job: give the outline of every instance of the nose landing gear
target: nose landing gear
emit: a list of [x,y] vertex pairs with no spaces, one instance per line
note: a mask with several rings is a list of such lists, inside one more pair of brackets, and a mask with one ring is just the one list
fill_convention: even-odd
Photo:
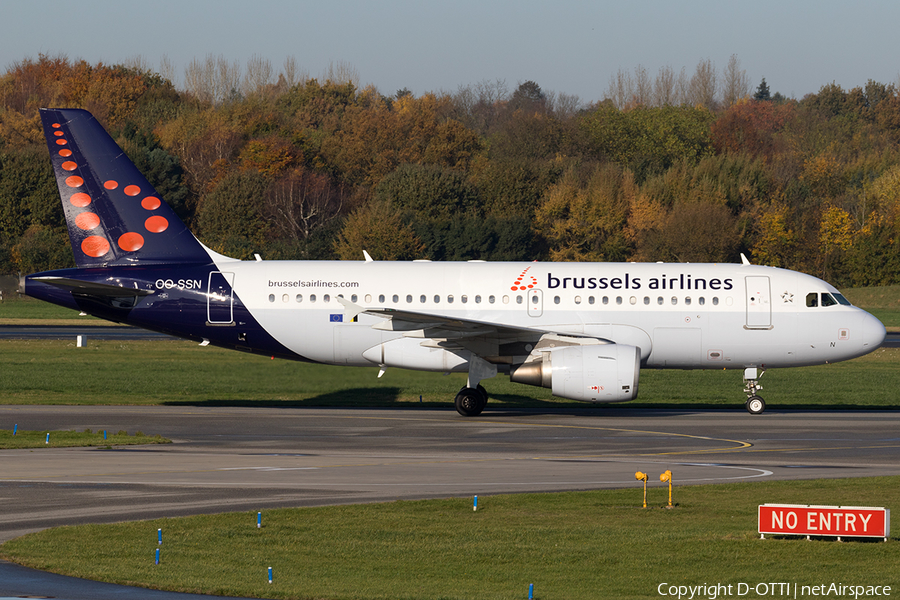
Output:
[[765,402],[763,398],[757,395],[757,392],[763,388],[759,385],[759,381],[766,370],[753,367],[744,369],[744,391],[748,397],[745,406],[749,413],[755,415],[761,414],[765,409]]

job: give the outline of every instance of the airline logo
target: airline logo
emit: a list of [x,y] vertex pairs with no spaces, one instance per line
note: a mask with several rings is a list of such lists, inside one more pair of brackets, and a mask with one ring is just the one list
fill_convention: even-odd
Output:
[[527,274],[531,267],[529,266],[522,271],[522,272],[514,282],[510,289],[513,291],[523,291],[534,288],[538,283],[536,278]]

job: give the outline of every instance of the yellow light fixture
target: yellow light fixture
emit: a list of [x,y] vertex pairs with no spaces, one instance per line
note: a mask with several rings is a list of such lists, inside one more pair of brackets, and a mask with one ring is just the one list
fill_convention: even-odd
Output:
[[647,508],[647,485],[648,475],[638,470],[635,474],[635,479],[643,482],[643,508]]
[[673,506],[672,499],[672,474],[671,470],[667,470],[660,475],[660,482],[668,482],[669,486],[668,508]]

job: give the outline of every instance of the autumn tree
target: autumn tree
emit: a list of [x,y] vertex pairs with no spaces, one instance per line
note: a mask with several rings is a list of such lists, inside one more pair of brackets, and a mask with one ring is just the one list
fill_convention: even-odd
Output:
[[379,202],[371,202],[366,205],[356,209],[349,215],[335,243],[335,251],[341,260],[362,260],[364,249],[376,260],[411,260],[423,258],[424,246],[417,236],[411,226],[403,221],[400,214],[389,203]]
[[306,168],[298,167],[271,183],[266,190],[263,199],[262,213],[270,223],[270,228],[278,237],[287,238],[293,241],[307,240],[318,229],[327,225],[339,216],[346,200],[347,192],[344,186],[336,183],[327,175],[314,172]]
[[558,261],[625,261],[630,252],[623,232],[626,222],[628,208],[638,193],[633,174],[611,163],[596,165],[587,172],[581,172],[576,168],[569,168],[559,181],[548,189],[541,204],[535,212],[535,228],[548,242],[550,249],[550,259]]
[[249,259],[265,245],[268,236],[269,228],[261,213],[260,200],[264,195],[268,186],[266,178],[255,172],[246,171],[232,173],[224,177],[212,191],[201,202],[197,216],[197,223],[201,237],[213,249],[224,254],[242,259]]

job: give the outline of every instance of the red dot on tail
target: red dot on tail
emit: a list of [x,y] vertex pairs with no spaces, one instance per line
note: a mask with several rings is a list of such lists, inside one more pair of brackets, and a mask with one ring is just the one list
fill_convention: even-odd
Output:
[[67,141],[64,139],[57,139],[56,142],[57,145],[67,145]]
[[131,196],[137,196],[140,192],[140,188],[135,185],[128,185],[123,190],[126,195]]
[[55,136],[60,137],[64,135],[65,134],[61,131],[56,131],[54,132],[53,132]]
[[61,124],[57,123],[53,123],[51,126],[56,129],[60,128],[61,126]]
[[77,215],[75,219],[75,223],[81,230],[91,230],[97,227],[100,223],[100,219],[95,213],[89,212],[84,212]]
[[160,233],[166,230],[168,226],[168,221],[162,216],[155,215],[148,218],[145,222],[145,227],[149,232],[156,233]]
[[91,199],[89,195],[82,192],[74,194],[70,199],[70,203],[74,206],[79,207],[86,207],[91,203]]
[[128,232],[119,237],[118,244],[124,251],[136,251],[142,247],[144,243],[144,239],[140,234],[133,232]]
[[518,289],[517,286],[513,286],[510,288],[512,291],[516,291]]
[[68,171],[72,171],[76,169],[77,168],[77,164],[75,162],[71,161],[64,161],[61,166],[64,170]]
[[142,200],[141,205],[144,209],[149,210],[155,210],[161,206],[161,201],[157,198],[152,196],[148,196]]
[[81,248],[86,255],[93,257],[98,258],[106,254],[110,248],[108,241],[104,238],[99,236],[91,236],[82,241]]
[[108,190],[112,190],[117,188],[119,184],[115,181],[113,180],[109,180],[103,183],[104,187]]
[[72,151],[68,149],[61,149],[58,154],[63,157],[68,157],[72,156]]
[[69,187],[73,187],[77,188],[84,184],[84,180],[78,176],[71,176],[66,178],[65,182]]

